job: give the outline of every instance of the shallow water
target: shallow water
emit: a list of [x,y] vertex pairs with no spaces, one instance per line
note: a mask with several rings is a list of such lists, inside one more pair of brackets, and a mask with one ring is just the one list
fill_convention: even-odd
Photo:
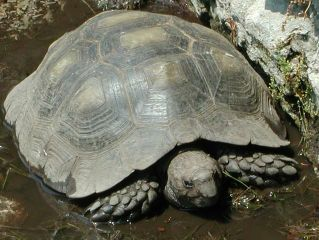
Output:
[[[287,186],[278,189],[256,190],[261,197],[268,199],[260,204],[261,208],[253,211],[242,207],[237,209],[231,208],[224,210],[224,205],[208,210],[204,213],[192,213],[179,211],[171,207],[164,206],[152,217],[130,224],[105,227],[107,233],[112,233],[112,239],[117,239],[116,234],[119,229],[122,237],[126,239],[243,239],[247,240],[254,239],[265,240],[271,239],[276,240],[287,239],[285,226],[295,224],[304,219],[311,217],[318,203],[319,184],[310,168],[301,164],[302,174],[300,179]],[[25,214],[23,218],[0,226],[0,238],[13,239],[99,239],[100,234],[107,236],[97,230],[83,218],[75,214],[68,214],[68,210],[73,207],[62,200],[57,200],[41,188],[41,183],[28,173],[27,169],[21,162],[9,131],[4,126],[0,124],[0,183],[6,182],[5,187],[0,194],[22,204]],[[0,42],[0,106],[11,88],[22,80],[36,69],[51,43],[65,32],[75,28],[93,14],[79,1],[66,7],[67,15],[61,16],[57,22],[42,31],[33,39],[24,39],[17,41]],[[192,21],[197,21],[194,16],[186,15],[183,9],[178,11],[163,4],[159,7],[150,6],[146,10],[169,13],[176,13]],[[293,149],[297,150],[299,139],[298,134],[295,129],[287,124]],[[234,201],[245,190],[241,189],[234,192],[232,196]],[[11,170],[6,180],[6,174],[9,168],[16,170]],[[3,113],[0,120],[3,121]],[[258,201],[253,202],[258,205]]]

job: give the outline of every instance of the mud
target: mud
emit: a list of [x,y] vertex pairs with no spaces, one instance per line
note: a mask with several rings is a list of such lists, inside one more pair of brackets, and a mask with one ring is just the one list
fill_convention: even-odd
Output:
[[[297,157],[300,139],[297,131],[287,122],[290,139],[297,158],[301,161],[300,168],[302,173],[299,179],[291,184],[280,188],[261,190],[230,189],[229,198],[216,207],[208,210],[194,213],[179,211],[162,202],[158,209],[151,217],[130,224],[101,226],[97,228],[77,213],[79,208],[69,203],[66,199],[54,196],[41,186],[41,182],[33,176],[29,174],[27,168],[21,163],[15,145],[8,129],[0,124],[0,183],[4,188],[0,191],[0,196],[19,202],[24,211],[24,216],[21,220],[0,224],[0,238],[5,239],[145,239],[217,239],[232,240],[239,239],[252,240],[256,239],[265,240],[271,239],[276,240],[293,239],[297,235],[288,235],[287,226],[295,225],[310,218],[316,217],[315,213],[318,205],[319,183],[309,164],[303,159]],[[1,40],[0,45],[0,105],[2,105],[5,97],[12,87],[21,81],[36,69],[51,43],[64,33],[78,26],[93,14],[80,2],[65,6],[68,14],[62,15],[58,20],[39,31],[32,39],[26,38],[18,40]],[[149,5],[146,10],[165,13],[176,14],[192,21],[198,21],[194,15],[188,13],[187,8],[170,7],[165,1],[162,5]],[[2,122],[4,117],[1,112],[0,121]],[[318,239],[315,235],[312,239]]]

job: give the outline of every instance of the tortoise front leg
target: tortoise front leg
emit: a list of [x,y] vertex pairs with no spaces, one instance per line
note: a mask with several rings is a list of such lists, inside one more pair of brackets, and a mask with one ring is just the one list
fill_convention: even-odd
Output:
[[98,199],[93,203],[86,209],[86,213],[90,213],[92,222],[102,222],[125,221],[131,221],[142,215],[146,214],[150,210],[151,206],[159,196],[159,185],[157,182],[145,180],[138,180],[132,184],[121,189],[103,198]]
[[296,176],[298,172],[297,169],[297,162],[293,159],[280,154],[254,153],[244,153],[240,151],[229,151],[224,153],[219,157],[218,162],[225,174],[229,173],[232,176],[237,178],[240,181],[246,184],[250,184],[260,186],[270,186],[282,182],[284,182]]

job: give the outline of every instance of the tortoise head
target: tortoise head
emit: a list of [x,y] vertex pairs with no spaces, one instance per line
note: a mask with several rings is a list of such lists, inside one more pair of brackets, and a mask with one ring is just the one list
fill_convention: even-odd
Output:
[[220,169],[216,160],[215,160],[205,153],[201,151],[192,151],[194,150],[180,153],[174,158],[172,160],[168,167],[167,174],[167,182],[164,191],[164,193],[169,202],[180,208],[189,209],[199,208],[212,206],[217,202],[219,195],[219,191],[222,175]]

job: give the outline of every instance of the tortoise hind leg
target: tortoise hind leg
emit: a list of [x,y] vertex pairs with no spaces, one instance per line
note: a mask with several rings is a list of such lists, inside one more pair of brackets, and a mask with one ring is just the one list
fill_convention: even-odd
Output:
[[86,212],[90,214],[92,222],[106,222],[127,221],[131,221],[137,218],[142,215],[144,215],[150,210],[151,206],[157,199],[159,195],[159,185],[157,182],[144,180],[138,180],[132,184],[123,188],[118,191],[114,192],[107,196],[103,198],[97,200],[86,209]]
[[294,159],[278,154],[256,153],[247,153],[233,151],[222,154],[218,161],[221,167],[224,171],[235,177],[240,181],[246,184],[250,184],[260,186],[270,186],[279,183],[284,182],[298,175],[297,167],[298,163]]

